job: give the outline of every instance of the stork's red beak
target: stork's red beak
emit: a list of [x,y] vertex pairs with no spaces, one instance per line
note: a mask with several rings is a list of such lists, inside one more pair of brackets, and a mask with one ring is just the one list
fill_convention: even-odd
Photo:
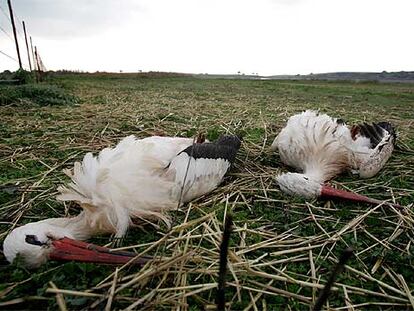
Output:
[[400,205],[379,200],[367,197],[362,195],[347,191],[333,188],[333,187],[326,185],[322,185],[321,195],[319,195],[323,198],[336,199],[341,199],[356,202],[360,202],[378,205],[383,204],[395,207],[401,209],[402,207]]
[[149,257],[136,257],[137,253],[122,251],[113,251],[109,248],[103,247],[88,243],[75,240],[66,237],[61,239],[55,240],[52,242],[53,248],[52,252],[48,255],[51,260],[67,261],[88,262],[92,263],[115,264],[125,264],[132,260],[134,264],[142,265],[153,259]]

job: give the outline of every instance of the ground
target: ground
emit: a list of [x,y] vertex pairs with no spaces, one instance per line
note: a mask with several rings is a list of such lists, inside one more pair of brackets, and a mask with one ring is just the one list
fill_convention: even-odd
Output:
[[[130,229],[126,238],[115,244],[139,253],[163,256],[161,263],[152,262],[142,268],[135,266],[117,267],[88,264],[50,262],[36,270],[25,270],[18,261],[10,266],[2,257],[0,271],[0,307],[4,309],[128,309],[158,309],[195,310],[214,309],[218,266],[218,254],[224,215],[231,212],[234,219],[230,248],[226,298],[230,310],[308,310],[318,296],[341,252],[348,246],[354,247],[354,255],[338,278],[327,305],[336,310],[353,310],[367,308],[386,310],[406,310],[414,307],[414,271],[413,267],[414,237],[413,201],[414,197],[414,85],[341,82],[204,79],[187,76],[122,74],[118,75],[71,75],[56,77],[47,82],[79,99],[48,106],[47,102],[34,103],[29,99],[10,101],[0,107],[1,122],[0,127],[0,242],[14,226],[46,218],[75,215],[80,211],[76,205],[57,202],[55,198],[57,186],[68,181],[61,169],[70,167],[88,151],[96,152],[105,147],[114,145],[122,137],[133,134],[139,137],[161,135],[193,137],[199,133],[206,133],[210,140],[223,133],[235,133],[243,136],[243,143],[234,166],[219,189],[171,213],[173,224],[171,229],[160,223],[152,225],[142,223]],[[373,178],[364,181],[345,173],[332,182],[335,186],[385,200],[395,201],[406,207],[403,211],[389,207],[318,200],[310,201],[289,197],[280,192],[274,180],[276,174],[289,169],[281,164],[278,155],[270,151],[270,144],[289,116],[310,107],[343,119],[348,123],[367,121],[390,121],[396,126],[398,133],[398,146],[385,168]],[[101,245],[111,245],[112,237],[97,237],[92,241]]]

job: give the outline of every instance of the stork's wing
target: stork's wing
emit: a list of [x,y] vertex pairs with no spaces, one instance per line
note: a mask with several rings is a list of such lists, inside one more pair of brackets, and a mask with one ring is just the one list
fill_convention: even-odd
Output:
[[[177,186],[175,193],[182,202],[187,202],[195,198],[203,195],[215,189],[221,182],[224,176],[234,161],[240,144],[240,140],[234,136],[226,136],[221,138],[215,143],[194,144],[188,147],[178,154],[171,162],[167,172],[168,175],[173,174],[175,182]],[[234,144],[235,140],[239,143]]]
[[394,149],[396,138],[395,128],[388,122],[380,122],[378,123],[372,123],[372,125],[365,123],[355,126],[351,131],[353,138],[358,140],[358,137],[363,137],[369,140],[370,144],[369,153],[360,155],[359,168],[359,175],[364,178],[369,178],[377,174],[379,170],[383,167],[390,157]]
[[173,181],[160,179],[159,172],[163,172],[170,162],[179,152],[193,143],[193,138],[163,137],[154,136],[142,139],[138,139],[132,135],[125,138],[112,148],[106,148],[101,151],[98,156],[94,156],[90,153],[86,154],[82,162],[76,162],[73,171],[66,171],[72,180],[68,185],[59,187],[57,199],[64,201],[74,201],[80,204],[86,211],[85,215],[88,222],[99,228],[113,228],[119,237],[125,233],[130,223],[130,217],[157,217],[168,223],[167,218],[160,212],[176,206],[175,201],[170,201],[171,189],[174,185]]

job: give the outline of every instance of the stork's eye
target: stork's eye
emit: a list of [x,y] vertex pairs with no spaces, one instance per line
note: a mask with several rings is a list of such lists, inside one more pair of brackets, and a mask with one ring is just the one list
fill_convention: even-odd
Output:
[[33,245],[41,246],[45,244],[45,243],[40,242],[35,235],[26,235],[25,242]]
[[303,177],[304,179],[308,181],[310,179],[307,177]]

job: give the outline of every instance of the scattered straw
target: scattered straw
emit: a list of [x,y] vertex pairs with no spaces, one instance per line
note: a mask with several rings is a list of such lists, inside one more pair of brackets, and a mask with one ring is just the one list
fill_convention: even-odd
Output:
[[[315,82],[204,80],[185,78],[144,78],[131,77],[127,79],[86,79],[73,82],[76,93],[84,102],[79,106],[30,108],[0,107],[5,138],[0,141],[0,169],[8,175],[1,179],[0,188],[5,198],[0,206],[0,239],[14,227],[30,221],[78,214],[79,209],[73,204],[62,205],[55,200],[57,185],[68,181],[61,169],[70,167],[85,153],[113,145],[122,137],[132,134],[142,137],[161,134],[192,137],[201,131],[213,137],[220,133],[243,133],[243,143],[234,167],[217,190],[174,211],[174,226],[170,229],[145,223],[139,228],[130,228],[128,242],[118,249],[135,251],[138,256],[149,255],[157,259],[139,268],[130,263],[111,269],[93,269],[94,281],[87,279],[88,289],[65,283],[51,282],[53,273],[35,272],[30,278],[26,277],[6,284],[0,292],[0,308],[12,308],[33,298],[56,302],[60,310],[71,309],[69,296],[86,298],[84,309],[127,310],[169,309],[174,310],[214,309],[219,271],[219,252],[223,218],[230,211],[235,221],[229,247],[226,304],[228,311],[238,308],[243,310],[309,309],[327,282],[330,269],[337,261],[341,250],[349,246],[355,247],[355,255],[333,286],[328,302],[331,309],[340,310],[414,308],[412,269],[414,218],[412,203],[414,199],[413,122],[409,114],[414,108],[412,102],[412,86]],[[269,151],[269,146],[289,116],[305,108],[318,108],[335,116],[347,119],[347,123],[388,120],[396,124],[399,132],[399,147],[385,167],[374,179],[364,180],[345,175],[332,181],[342,188],[404,205],[404,211],[380,205],[374,207],[349,203],[301,200],[283,195],[275,184],[274,176],[289,169],[281,164],[278,155]],[[40,279],[45,281],[46,294],[41,298],[22,294],[20,289],[34,283],[39,286]],[[67,273],[61,265],[56,265],[54,273]],[[388,100],[386,105],[377,104],[377,99]],[[149,232],[154,238],[141,238]],[[103,238],[102,245],[111,240]]]

